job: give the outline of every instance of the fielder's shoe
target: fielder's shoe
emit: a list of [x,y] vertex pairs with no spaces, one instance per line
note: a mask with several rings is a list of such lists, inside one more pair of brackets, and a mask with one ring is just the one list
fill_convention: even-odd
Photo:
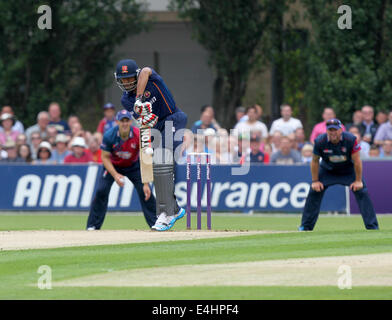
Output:
[[302,226],[298,227],[298,231],[313,231],[310,229],[305,229],[305,227],[301,225]]
[[87,231],[93,231],[97,229],[93,226],[94,227],[89,227],[88,226]]

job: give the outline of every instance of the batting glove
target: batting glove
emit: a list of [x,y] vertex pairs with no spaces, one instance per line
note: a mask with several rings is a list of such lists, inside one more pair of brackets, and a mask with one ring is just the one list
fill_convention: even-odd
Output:
[[140,97],[136,97],[136,100],[134,104],[134,108],[133,108],[135,113],[139,115],[141,115],[143,108],[142,96],[138,96]]
[[140,115],[142,116],[146,116],[151,114],[152,112],[152,105],[149,101],[143,103],[142,110]]
[[139,118],[138,119],[140,125],[142,126],[146,126],[151,127],[151,128],[155,126],[158,120],[158,116],[152,113],[149,114],[145,116],[142,116]]

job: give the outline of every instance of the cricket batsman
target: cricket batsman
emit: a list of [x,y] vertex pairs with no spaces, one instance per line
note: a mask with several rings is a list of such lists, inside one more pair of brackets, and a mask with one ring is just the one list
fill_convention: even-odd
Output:
[[[121,102],[124,108],[131,112],[141,126],[148,126],[159,131],[161,140],[161,148],[170,150],[173,158],[175,149],[182,144],[182,140],[177,142],[174,138],[175,132],[186,127],[187,119],[187,115],[178,108],[172,95],[160,75],[156,73],[153,69],[146,67],[140,69],[134,60],[128,59],[119,61],[116,68],[115,77],[117,83],[123,92]],[[174,223],[185,215],[185,210],[178,205],[174,191],[174,182],[175,162],[168,163],[165,161],[157,161],[154,155],[153,174],[157,204],[156,206],[157,220],[152,229],[158,231],[166,231],[173,227]],[[172,134],[166,135],[166,131]]]
[[150,228],[156,223],[156,202],[148,183],[143,184],[141,181],[139,161],[139,128],[132,126],[132,114],[126,110],[120,110],[116,116],[117,126],[112,127],[104,134],[101,146],[102,152],[102,160],[104,169],[100,176],[96,192],[91,205],[87,223],[87,230],[99,230],[103,223],[107,210],[109,194],[114,180],[120,187],[124,187],[125,176],[132,182],[137,192],[146,221]]
[[[313,157],[311,163],[312,184],[304,207],[301,224],[298,231],[308,231],[313,230],[319,214],[321,202],[325,191],[328,187],[337,184],[348,186],[353,191],[361,213],[366,229],[379,229],[375,211],[367,190],[366,184],[362,177],[362,162],[360,158],[360,147],[356,140],[355,136],[347,132],[342,132],[342,123],[337,119],[331,119],[326,122],[327,133],[321,135],[316,138],[313,151]],[[320,164],[320,157],[322,160]]]

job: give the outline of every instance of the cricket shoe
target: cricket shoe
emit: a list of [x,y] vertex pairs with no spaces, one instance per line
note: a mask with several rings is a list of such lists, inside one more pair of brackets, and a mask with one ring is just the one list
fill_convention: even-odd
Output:
[[176,220],[174,215],[169,216],[164,212],[162,212],[158,217],[154,225],[154,226],[151,227],[152,230],[157,231],[165,231],[170,229],[174,224],[175,220]]
[[185,210],[181,207],[177,213],[177,214],[169,216],[164,212],[160,214],[154,226],[152,226],[152,229],[158,231],[164,231],[168,230],[173,227],[176,221],[182,218],[185,214]]

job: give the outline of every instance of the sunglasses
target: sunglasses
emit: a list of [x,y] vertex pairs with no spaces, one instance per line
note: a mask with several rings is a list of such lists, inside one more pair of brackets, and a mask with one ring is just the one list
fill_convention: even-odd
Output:
[[341,122],[338,120],[334,120],[335,119],[331,120],[328,120],[326,124],[328,125],[326,126],[330,125],[334,125],[339,126],[341,125]]

